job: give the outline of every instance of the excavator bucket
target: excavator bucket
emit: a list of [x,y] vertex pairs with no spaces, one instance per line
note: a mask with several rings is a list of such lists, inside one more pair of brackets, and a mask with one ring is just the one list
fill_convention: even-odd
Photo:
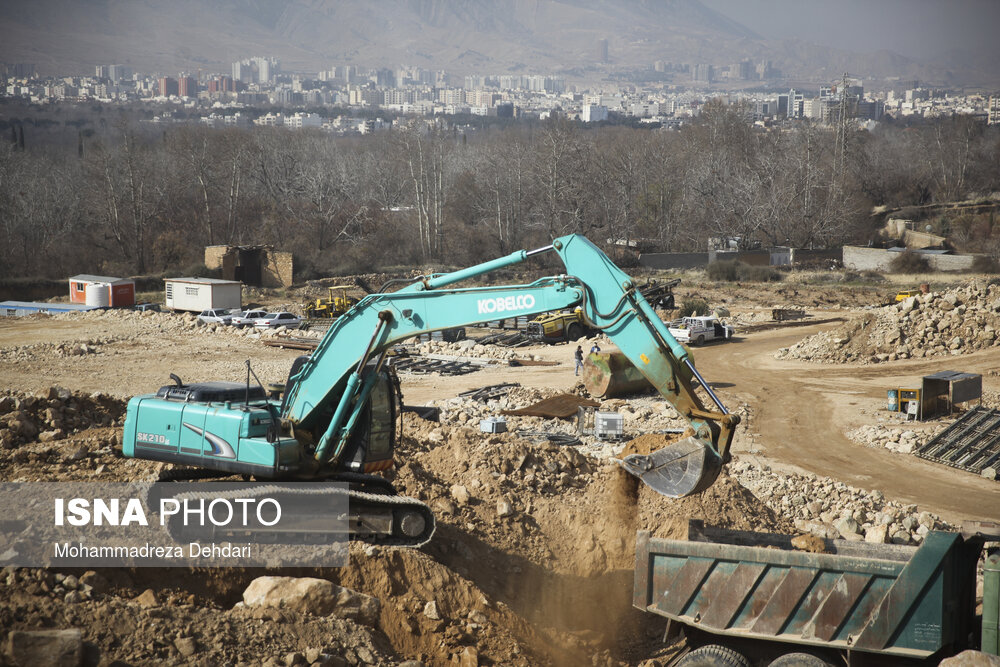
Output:
[[626,456],[621,462],[624,469],[660,494],[674,498],[684,497],[701,491],[707,488],[716,480],[722,467],[722,461],[712,449],[697,438],[692,436],[671,444],[648,455],[634,454]]

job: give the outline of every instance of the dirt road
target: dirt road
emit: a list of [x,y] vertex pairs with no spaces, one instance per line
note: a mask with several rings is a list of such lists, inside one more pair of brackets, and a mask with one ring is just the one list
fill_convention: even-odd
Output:
[[[913,385],[924,375],[947,369],[984,373],[1000,364],[1000,354],[990,350],[958,358],[907,361],[875,366],[829,365],[777,360],[772,353],[824,328],[820,326],[752,334],[732,344],[707,347],[696,351],[698,368],[710,381],[715,378],[733,386],[721,388],[722,395],[748,402],[754,408],[754,418],[746,427],[759,434],[758,441],[768,459],[843,481],[857,487],[881,490],[889,497],[916,504],[953,522],[969,519],[1000,520],[1000,483],[881,448],[868,448],[850,440],[845,433],[863,424],[875,422],[885,404],[887,388]],[[997,390],[997,378],[984,375],[984,389]]]

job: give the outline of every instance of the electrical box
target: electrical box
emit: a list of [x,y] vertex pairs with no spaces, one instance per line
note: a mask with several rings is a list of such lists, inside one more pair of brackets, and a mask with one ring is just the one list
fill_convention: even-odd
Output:
[[484,419],[480,421],[480,431],[487,433],[502,433],[507,431],[506,419],[496,417],[489,417],[491,418]]
[[616,412],[597,411],[594,415],[594,435],[599,438],[606,439],[621,439],[623,436],[623,415]]
[[[887,404],[888,411],[920,415],[919,409],[921,401],[921,389],[901,388],[889,389],[887,395],[888,399]],[[917,405],[916,409],[911,404]]]

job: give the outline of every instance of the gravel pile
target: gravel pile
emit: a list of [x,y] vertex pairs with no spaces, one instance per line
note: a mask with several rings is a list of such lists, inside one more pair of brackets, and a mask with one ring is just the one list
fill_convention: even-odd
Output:
[[828,363],[877,363],[902,359],[957,355],[1000,345],[1000,285],[974,283],[943,293],[934,292],[907,299],[901,303],[878,308],[832,331],[816,334],[776,353],[776,357]]
[[955,528],[929,512],[919,512],[917,506],[887,500],[882,492],[858,489],[832,479],[815,475],[779,474],[766,467],[745,459],[729,465],[729,472],[777,514],[793,518],[796,529],[827,539],[842,539],[872,543],[919,544],[930,530],[955,530]]

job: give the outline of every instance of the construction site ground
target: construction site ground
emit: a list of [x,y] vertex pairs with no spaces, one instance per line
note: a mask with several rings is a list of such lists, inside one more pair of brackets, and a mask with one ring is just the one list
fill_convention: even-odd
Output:
[[[90,664],[162,664],[304,664],[320,654],[339,656],[327,664],[395,664],[415,659],[429,665],[522,664],[638,665],[663,658],[661,619],[631,609],[634,531],[645,528],[661,536],[682,537],[688,517],[736,529],[791,531],[793,517],[777,514],[728,474],[699,497],[671,501],[638,486],[612,463],[552,445],[528,443],[512,434],[485,435],[474,428],[427,422],[408,415],[393,480],[401,492],[429,503],[440,521],[433,541],[419,550],[353,546],[348,568],[276,572],[244,569],[118,570],[99,572],[101,584],[91,598],[66,600],[67,587],[52,577],[83,572],[6,571],[0,582],[0,640],[12,629],[81,627]],[[999,482],[850,440],[847,433],[867,424],[902,424],[901,417],[885,412],[886,388],[913,385],[921,376],[946,369],[982,373],[987,403],[1000,393],[1000,355],[995,348],[955,356],[902,360],[877,365],[821,364],[775,358],[775,353],[814,333],[839,326],[831,323],[739,333],[735,341],[695,348],[695,363],[725,404],[746,414],[734,447],[737,460],[761,462],[787,474],[810,473],[870,489],[956,524],[964,519],[1000,520]],[[45,395],[51,386],[126,399],[168,383],[171,372],[187,381],[246,380],[246,358],[262,382],[283,382],[296,351],[264,346],[254,337],[175,324],[176,316],[133,314],[0,318],[0,383],[8,391]],[[104,425],[69,433],[66,438],[0,450],[0,481],[153,479],[163,465],[118,457],[120,427]],[[813,319],[851,318],[885,301],[885,288],[795,285],[705,286],[686,289],[749,320],[776,305],[805,308]],[[558,365],[512,367],[500,364],[458,377],[402,376],[406,404],[440,403],[466,390],[507,382],[550,392],[575,390],[573,345],[559,344],[517,348],[517,355]],[[321,577],[381,600],[377,623],[237,606],[245,586],[262,574]]]

